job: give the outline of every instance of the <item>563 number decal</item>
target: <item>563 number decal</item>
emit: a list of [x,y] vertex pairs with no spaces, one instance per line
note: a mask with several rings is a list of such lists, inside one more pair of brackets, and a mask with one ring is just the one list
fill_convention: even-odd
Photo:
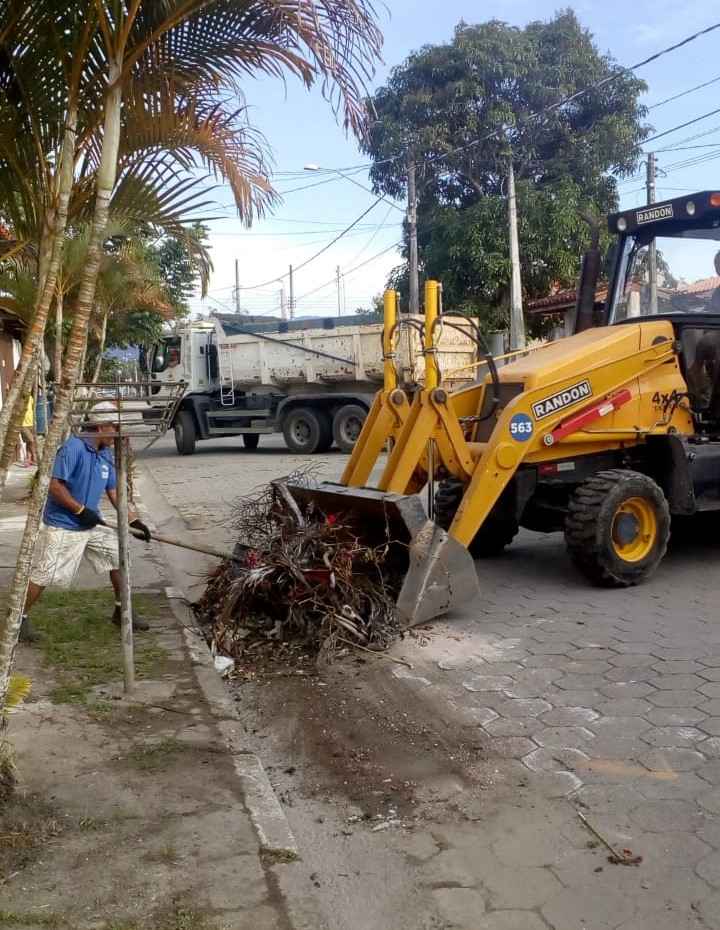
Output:
[[509,426],[510,436],[517,441],[524,442],[530,440],[533,434],[534,428],[532,419],[526,414],[519,413],[514,415],[511,420]]

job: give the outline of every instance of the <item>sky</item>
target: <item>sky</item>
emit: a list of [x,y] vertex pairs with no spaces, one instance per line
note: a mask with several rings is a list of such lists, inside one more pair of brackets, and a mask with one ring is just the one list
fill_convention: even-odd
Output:
[[[311,164],[323,170],[343,169],[366,162],[353,136],[347,136],[318,89],[309,92],[297,82],[263,78],[248,80],[244,89],[250,121],[264,133],[273,156],[274,186],[284,196],[268,215],[247,230],[237,217],[229,190],[217,186],[212,195],[217,200],[210,238],[214,268],[206,300],[193,299],[194,313],[234,310],[235,260],[239,263],[241,310],[257,314],[279,314],[281,289],[288,290],[288,265],[301,266],[374,203],[375,196],[338,174],[329,175],[303,170]],[[382,291],[389,271],[403,261],[398,250],[404,205],[381,202],[338,242],[293,275],[297,315],[335,315],[338,311],[337,267],[341,276],[340,312],[353,314],[358,307],[370,307],[373,296]],[[377,6],[384,42],[383,57],[369,90],[382,86],[390,70],[421,46],[449,40],[458,21],[473,23],[495,18],[519,26],[533,20],[552,18],[559,6],[557,0],[442,0],[388,0]],[[581,21],[592,32],[599,50],[611,54],[620,64],[628,67],[719,19],[708,0],[633,0],[583,0],[572,5]],[[651,109],[647,120],[659,133],[719,108],[720,81],[669,103],[653,107],[673,95],[720,76],[720,29],[637,71],[650,88],[642,101]],[[657,152],[659,200],[720,185],[720,113],[677,131],[651,145]],[[644,175],[621,183],[621,209],[645,203]],[[360,184],[370,187],[365,170],[352,176]]]

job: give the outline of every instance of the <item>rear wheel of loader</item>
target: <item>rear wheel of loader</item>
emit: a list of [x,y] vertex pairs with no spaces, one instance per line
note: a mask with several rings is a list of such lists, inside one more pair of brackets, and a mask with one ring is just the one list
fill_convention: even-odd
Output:
[[670,515],[667,501],[661,488],[649,476],[629,470],[613,469],[599,472],[578,487],[569,500],[565,532],[566,545],[574,563],[583,574],[595,583],[610,587],[624,587],[637,584],[651,575],[665,554],[670,536]]
[[[491,513],[468,547],[474,559],[496,556],[502,553],[518,533],[519,527],[515,519]],[[465,485],[457,479],[446,479],[439,484],[435,497],[435,522],[447,531],[452,523],[465,491]]]
[[249,451],[257,450],[259,443],[260,435],[256,433],[254,434],[244,433],[242,435],[244,448]]
[[282,428],[285,442],[290,451],[297,453],[310,454],[327,451],[332,444],[332,426],[329,416],[323,411],[314,410],[310,408],[297,408],[288,412],[284,419]]
[[194,453],[196,442],[196,431],[194,418],[192,414],[189,410],[181,410],[175,418],[174,430],[176,447],[178,454],[183,455],[190,455]]
[[347,453],[351,452],[360,434],[368,411],[362,406],[355,404],[346,404],[338,410],[333,419],[333,434],[336,446],[343,452]]

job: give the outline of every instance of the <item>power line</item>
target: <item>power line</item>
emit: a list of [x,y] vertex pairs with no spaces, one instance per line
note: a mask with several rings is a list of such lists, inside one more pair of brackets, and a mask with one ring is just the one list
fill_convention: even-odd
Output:
[[720,76],[716,77],[703,83],[697,85],[663,100],[649,107],[648,110],[653,110],[686,96],[694,92],[709,86],[720,81]]
[[685,128],[703,120],[720,112],[720,108],[717,108],[689,121],[688,121],[643,140],[643,145],[646,145],[651,142],[664,137],[681,129]]
[[[359,270],[374,261],[391,251],[403,245],[401,240],[392,244],[343,274],[346,279]],[[331,285],[336,283],[336,277],[335,277],[300,296],[295,300],[298,302],[307,298],[315,294],[321,290]]]
[[348,263],[351,265],[359,259],[361,255],[365,253],[382,229],[386,228],[386,224],[393,228],[399,224],[387,224],[387,221],[391,213],[392,205],[390,205],[384,217],[376,226],[371,236],[356,254],[352,257]]
[[[243,239],[258,237],[283,238],[288,237],[324,237],[327,233],[341,232],[344,227],[336,227],[335,229],[317,230],[309,230],[294,232],[273,232],[253,233],[239,232],[235,233],[225,232],[213,232],[212,235],[216,237],[233,238],[231,237]],[[364,224],[356,228],[358,229],[354,235],[363,235],[366,231],[376,229],[376,224]],[[402,225],[398,223],[394,225]]]
[[[352,229],[382,201],[383,197],[379,197],[349,225],[324,246],[309,258],[294,268],[295,273],[306,267],[334,245],[338,241]],[[243,291],[248,291],[262,288],[272,283],[282,280],[288,276],[288,271],[283,274],[274,276],[270,279],[255,285],[243,286]]]

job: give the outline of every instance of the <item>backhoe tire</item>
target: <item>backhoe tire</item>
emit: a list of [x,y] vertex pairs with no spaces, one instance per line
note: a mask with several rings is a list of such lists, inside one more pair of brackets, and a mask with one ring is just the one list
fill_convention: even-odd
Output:
[[193,414],[188,410],[181,410],[177,415],[175,419],[174,429],[176,448],[179,455],[190,455],[195,452],[197,433]]
[[282,429],[285,442],[290,452],[305,454],[310,454],[326,452],[333,443],[332,426],[330,418],[324,411],[301,407],[290,410],[283,419]]
[[[517,535],[519,528],[517,521],[504,516],[495,515],[491,512],[485,522],[467,548],[474,559],[493,557],[501,554]],[[465,485],[457,479],[446,479],[439,484],[435,496],[435,522],[446,531],[452,523],[465,491]]]
[[599,472],[581,484],[570,497],[565,529],[565,538],[568,551],[578,570],[596,584],[606,587],[628,587],[642,582],[654,572],[666,552],[670,536],[670,516],[668,504],[662,489],[648,476],[631,470],[613,469]]
[[260,438],[260,434],[254,433],[244,433],[242,436],[244,448],[248,451],[255,451],[258,447]]
[[335,443],[339,450],[345,453],[351,453],[358,438],[367,415],[367,409],[357,404],[347,404],[338,409],[333,419],[333,435]]

